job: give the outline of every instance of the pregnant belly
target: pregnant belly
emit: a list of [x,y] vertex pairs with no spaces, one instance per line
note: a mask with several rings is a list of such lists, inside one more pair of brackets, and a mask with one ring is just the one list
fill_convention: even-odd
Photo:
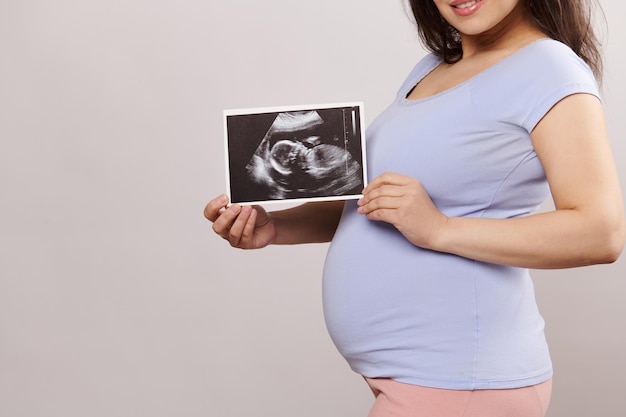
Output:
[[444,349],[475,332],[476,304],[473,275],[473,261],[451,255],[419,249],[408,242],[391,226],[371,222],[357,215],[344,215],[327,255],[324,273],[323,286],[324,313],[330,335],[340,352],[350,361],[376,358],[383,352],[416,352],[431,349],[436,345],[438,349]]

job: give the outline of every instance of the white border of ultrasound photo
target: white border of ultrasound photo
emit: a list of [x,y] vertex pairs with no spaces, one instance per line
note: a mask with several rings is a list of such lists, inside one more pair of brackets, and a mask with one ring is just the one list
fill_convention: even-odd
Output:
[[358,199],[367,183],[367,170],[365,143],[364,111],[362,101],[311,105],[301,105],[224,110],[224,131],[226,179],[226,192],[231,202],[243,205],[254,204],[293,203]]

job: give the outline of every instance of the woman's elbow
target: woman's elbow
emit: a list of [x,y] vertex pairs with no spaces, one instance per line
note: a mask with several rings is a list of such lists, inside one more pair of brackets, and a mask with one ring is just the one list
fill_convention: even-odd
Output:
[[599,246],[598,254],[600,258],[598,263],[602,263],[609,264],[617,261],[623,251],[626,240],[626,221],[622,215],[618,220],[609,225],[606,226],[602,235],[602,241]]

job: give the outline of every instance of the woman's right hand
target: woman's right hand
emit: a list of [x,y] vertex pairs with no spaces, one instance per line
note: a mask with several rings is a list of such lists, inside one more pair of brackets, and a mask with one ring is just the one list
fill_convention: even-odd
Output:
[[222,195],[208,202],[204,210],[204,214],[207,219],[213,223],[213,231],[229,242],[232,247],[244,249],[255,249],[262,248],[274,242],[276,238],[277,233],[275,225],[272,219],[266,211],[260,206],[243,206],[236,204],[228,205],[228,199],[226,195]]

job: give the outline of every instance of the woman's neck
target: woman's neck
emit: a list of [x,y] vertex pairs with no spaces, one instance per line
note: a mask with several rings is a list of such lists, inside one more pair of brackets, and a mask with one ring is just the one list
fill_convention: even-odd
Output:
[[489,30],[478,35],[467,35],[461,34],[461,42],[463,53],[463,59],[471,58],[475,55],[482,55],[483,53],[500,52],[510,52],[520,48],[535,40],[546,37],[544,33],[540,31],[534,23],[531,17],[524,8],[519,8],[513,12],[498,24]]

